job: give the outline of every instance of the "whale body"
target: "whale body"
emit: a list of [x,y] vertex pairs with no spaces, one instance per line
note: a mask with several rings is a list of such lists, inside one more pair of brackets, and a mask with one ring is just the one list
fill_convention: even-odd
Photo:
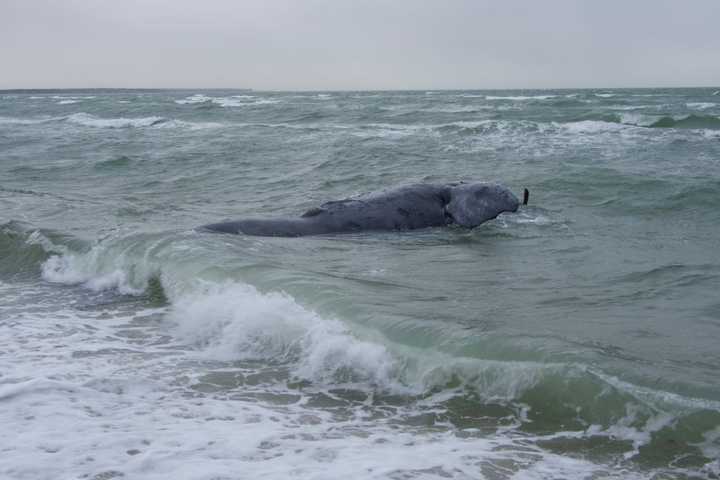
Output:
[[299,236],[376,231],[408,230],[451,225],[473,228],[506,212],[516,212],[520,203],[517,197],[507,188],[501,185],[486,183],[459,183],[446,185],[424,184],[415,184],[358,197],[328,202],[307,211],[299,217],[289,218],[253,218],[203,225],[201,229],[212,232],[264,236],[295,237]]

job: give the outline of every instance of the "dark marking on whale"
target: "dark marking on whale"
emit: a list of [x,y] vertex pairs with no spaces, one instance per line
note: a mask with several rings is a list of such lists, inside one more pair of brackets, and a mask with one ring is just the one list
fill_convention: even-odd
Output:
[[[422,228],[455,225],[467,228],[473,228],[506,212],[516,212],[520,204],[518,198],[508,189],[502,185],[486,183],[455,183],[446,185],[424,184],[415,184],[354,198],[330,201],[308,210],[299,217],[291,218],[251,218],[205,225],[199,228],[206,231],[248,235],[294,237],[299,236],[374,231],[410,230]],[[529,192],[524,189],[523,204],[527,204]]]

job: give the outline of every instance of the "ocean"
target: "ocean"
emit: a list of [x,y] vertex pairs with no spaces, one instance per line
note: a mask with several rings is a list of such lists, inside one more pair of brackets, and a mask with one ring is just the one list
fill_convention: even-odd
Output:
[[[278,92],[215,90],[0,91],[0,478],[15,479],[438,479],[716,479],[720,472],[720,91],[700,88],[488,91]],[[203,224],[245,217],[297,215],[324,202],[419,182],[442,183],[460,180],[501,182],[518,194],[529,188],[530,204],[474,229],[445,228],[292,238],[213,234],[195,229]]]

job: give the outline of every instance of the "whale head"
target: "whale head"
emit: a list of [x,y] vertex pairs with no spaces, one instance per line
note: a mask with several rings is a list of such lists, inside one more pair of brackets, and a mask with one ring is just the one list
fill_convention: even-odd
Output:
[[450,200],[445,206],[445,210],[455,223],[464,227],[472,228],[497,217],[502,212],[516,212],[520,203],[517,197],[507,188],[501,185],[485,183],[475,183],[473,184],[461,184],[450,187]]

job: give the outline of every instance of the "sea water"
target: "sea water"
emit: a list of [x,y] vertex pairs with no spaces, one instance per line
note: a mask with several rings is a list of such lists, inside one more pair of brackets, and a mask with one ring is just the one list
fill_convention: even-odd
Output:
[[[720,468],[720,100],[713,89],[364,92],[128,91],[115,90],[0,92],[0,477],[11,479],[202,479],[313,478],[394,479],[719,478]],[[202,233],[194,227],[229,218],[297,215],[323,202],[419,182],[441,183],[459,180],[501,182],[517,193],[530,189],[530,205],[472,230],[447,228],[294,238],[271,238]]]

